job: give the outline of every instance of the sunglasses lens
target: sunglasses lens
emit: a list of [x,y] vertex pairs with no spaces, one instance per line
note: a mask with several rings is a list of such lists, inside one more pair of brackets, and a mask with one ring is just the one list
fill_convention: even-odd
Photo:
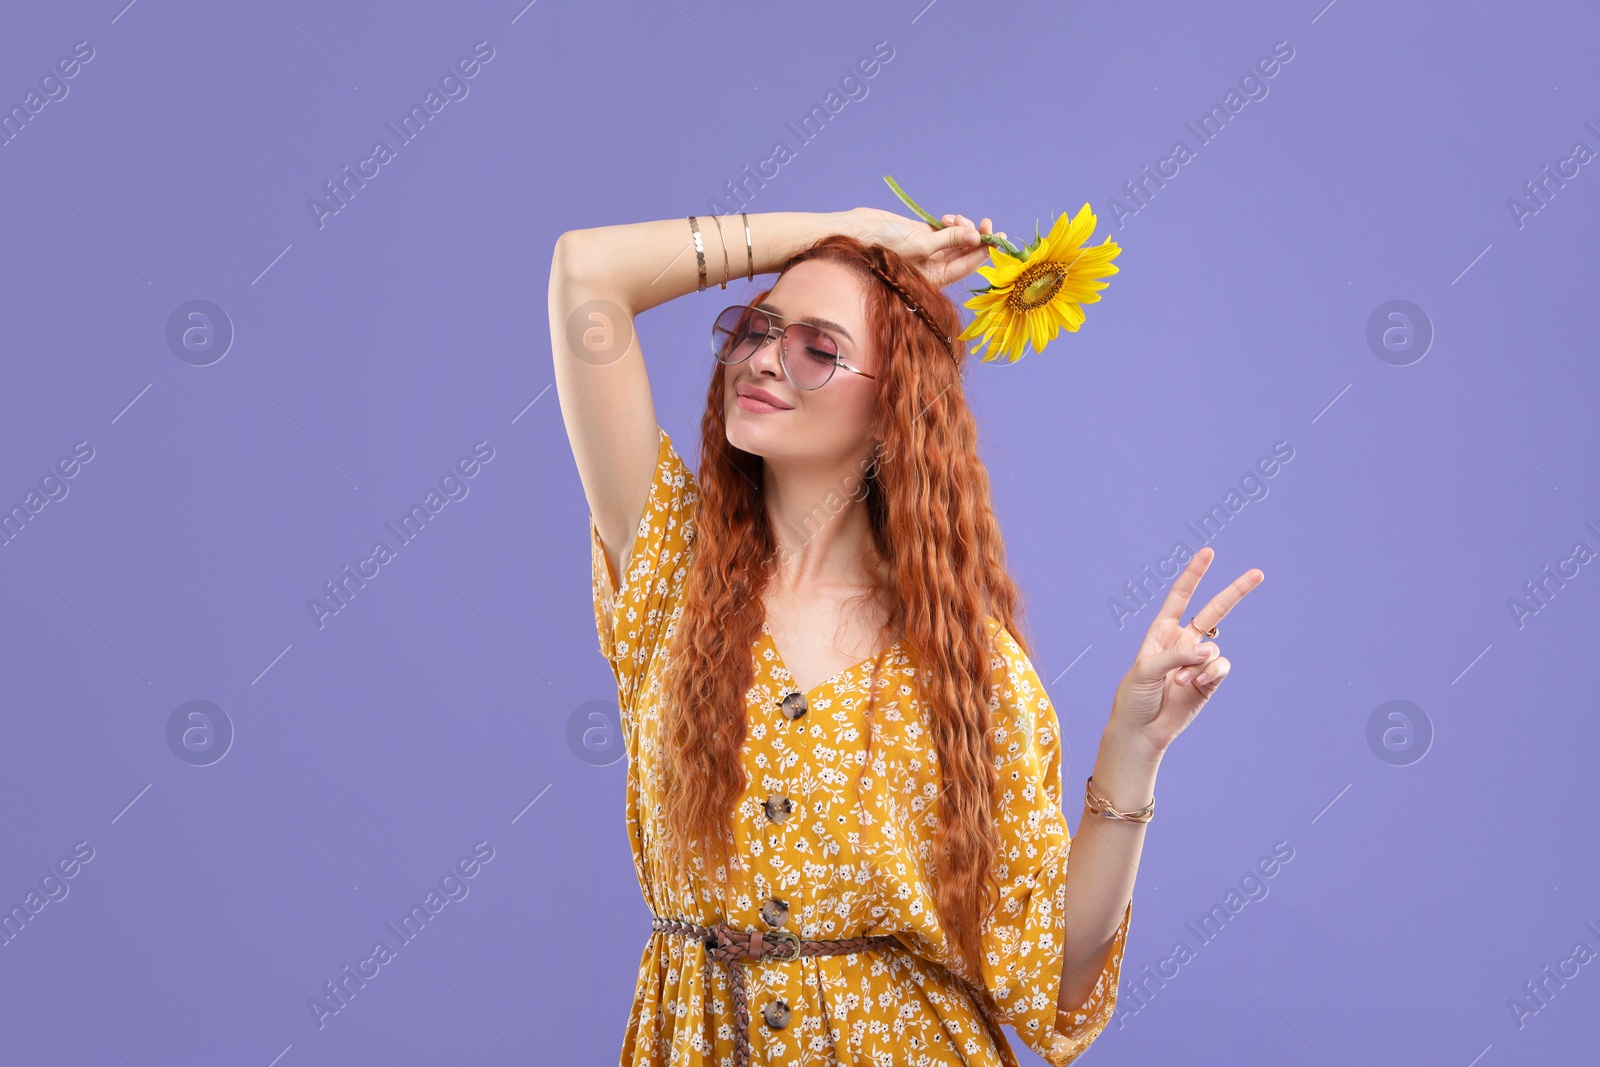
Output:
[[719,315],[712,328],[712,344],[714,356],[722,363],[733,364],[741,362],[752,354],[765,337],[770,324],[767,316],[751,308],[734,306],[726,309]]
[[798,387],[809,390],[819,388],[828,381],[834,372],[838,356],[837,347],[829,336],[818,329],[809,325],[796,323],[789,326],[785,336],[786,354],[786,368]]

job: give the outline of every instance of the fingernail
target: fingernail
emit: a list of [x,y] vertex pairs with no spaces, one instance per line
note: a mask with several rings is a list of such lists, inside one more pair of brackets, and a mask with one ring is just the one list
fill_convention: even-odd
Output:
[[1186,670],[1181,670],[1176,677],[1177,683],[1181,685],[1187,682],[1190,671]]
[[1206,674],[1201,674],[1196,680],[1196,684],[1203,684],[1208,681],[1210,675]]

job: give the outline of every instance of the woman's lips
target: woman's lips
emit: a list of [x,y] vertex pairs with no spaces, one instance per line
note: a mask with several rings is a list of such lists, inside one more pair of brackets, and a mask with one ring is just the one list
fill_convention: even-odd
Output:
[[736,399],[737,405],[744,411],[758,414],[783,412],[791,409],[777,406],[749,396],[739,395]]

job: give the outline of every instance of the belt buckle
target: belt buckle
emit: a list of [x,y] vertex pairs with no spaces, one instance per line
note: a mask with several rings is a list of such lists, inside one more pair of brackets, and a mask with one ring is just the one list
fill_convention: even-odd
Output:
[[792,952],[786,956],[772,956],[767,958],[783,961],[788,961],[798,958],[801,953],[801,943],[799,938],[791,932],[780,930],[775,930],[762,933],[763,938],[769,938],[775,942],[785,942],[792,945]]

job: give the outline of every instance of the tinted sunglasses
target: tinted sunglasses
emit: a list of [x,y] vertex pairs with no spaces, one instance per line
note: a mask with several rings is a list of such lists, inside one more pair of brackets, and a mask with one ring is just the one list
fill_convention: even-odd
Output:
[[874,375],[851,366],[842,360],[836,340],[821,328],[802,322],[796,322],[751,306],[735,305],[727,308],[719,314],[712,327],[712,346],[715,359],[726,365],[736,365],[747,359],[770,339],[774,330],[779,330],[779,357],[786,376],[800,389],[813,390],[825,385],[839,367],[874,380]]

